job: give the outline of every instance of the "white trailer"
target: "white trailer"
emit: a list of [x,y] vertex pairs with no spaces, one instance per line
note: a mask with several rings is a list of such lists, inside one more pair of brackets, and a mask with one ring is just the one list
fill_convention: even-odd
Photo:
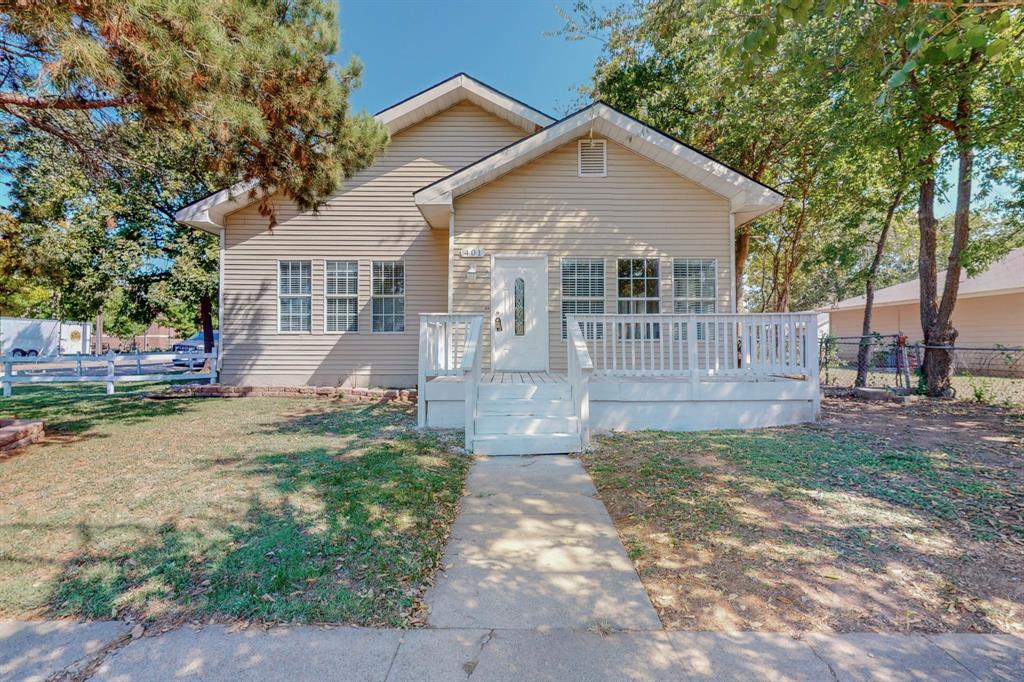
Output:
[[87,323],[44,319],[0,317],[0,355],[29,356],[43,356],[81,354],[89,354],[92,332],[91,325]]

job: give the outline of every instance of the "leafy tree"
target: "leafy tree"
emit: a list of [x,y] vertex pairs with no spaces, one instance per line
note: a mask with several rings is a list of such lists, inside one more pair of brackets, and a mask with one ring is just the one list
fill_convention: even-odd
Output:
[[166,251],[173,260],[173,264],[162,279],[150,291],[151,299],[169,325],[184,335],[190,335],[196,328],[196,321],[204,334],[204,346],[207,353],[213,348],[213,324],[214,302],[217,298],[219,279],[219,243],[209,235],[193,230],[179,230],[166,246]]
[[103,305],[104,330],[106,334],[111,335],[121,340],[123,344],[127,342],[133,342],[125,345],[133,346],[134,338],[144,333],[148,326],[145,322],[140,322],[129,296],[123,288],[117,286]]
[[51,137],[31,133],[18,137],[16,144],[18,165],[12,169],[11,198],[11,216],[23,236],[16,266],[23,276],[44,284],[52,292],[49,313],[60,319],[87,319],[97,316],[97,350],[102,336],[102,313],[105,302],[117,287],[124,284],[128,274],[140,268],[147,254],[136,224],[116,218],[123,212],[123,195],[111,188],[94,189],[94,184],[86,169],[71,163],[66,149]]
[[[388,133],[368,116],[349,117],[347,97],[361,75],[358,61],[339,69],[329,58],[339,48],[334,4],[321,0],[94,0],[90,1],[0,0],[0,123],[5,141],[12,132],[28,127],[64,144],[92,174],[115,178],[121,168],[139,163],[129,136],[122,135],[122,126],[135,123],[148,135],[177,147],[200,139],[209,149],[197,162],[219,176],[251,182],[269,216],[268,191],[280,191],[304,208],[314,207],[352,173],[369,163],[386,142]],[[0,152],[7,163],[19,163],[0,142]]]
[[[74,163],[73,155],[49,138],[27,130],[15,143],[20,163],[12,169],[14,206],[19,226],[38,236],[34,244],[29,244],[20,258],[21,267],[35,280],[51,287],[55,291],[53,313],[60,317],[97,315],[98,339],[105,314],[116,309],[118,327],[145,326],[158,317],[179,320],[175,328],[194,330],[197,323],[211,331],[218,283],[218,247],[216,238],[174,222],[174,211],[208,191],[207,175],[191,161],[202,152],[200,143],[173,147],[153,138],[136,126],[123,126],[121,135],[131,136],[135,157],[143,163],[112,167],[114,174],[98,181]],[[117,304],[113,309],[103,303],[116,296]]]
[[[958,338],[951,321],[959,289],[961,266],[970,266],[972,201],[976,177],[1004,175],[1001,152],[1020,143],[1024,102],[1020,92],[1024,81],[1024,2],[930,2],[838,3],[809,0],[784,0],[770,3],[743,2],[741,39],[733,41],[734,49],[746,55],[745,61],[753,66],[772,56],[785,36],[817,20],[832,21],[855,32],[853,44],[837,66],[858,77],[851,80],[852,96],[874,96],[886,123],[904,130],[917,164],[919,243],[918,267],[921,284],[920,315],[927,347],[923,371],[929,395],[938,396],[949,392],[952,355],[948,349]],[[935,215],[936,178],[947,162],[956,165],[953,233],[941,295],[938,286],[938,222]]]

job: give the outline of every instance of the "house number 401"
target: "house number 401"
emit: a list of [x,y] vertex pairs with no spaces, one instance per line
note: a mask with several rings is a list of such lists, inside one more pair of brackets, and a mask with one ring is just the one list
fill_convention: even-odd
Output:
[[478,248],[462,248],[461,251],[461,257],[482,257],[486,255],[484,249]]

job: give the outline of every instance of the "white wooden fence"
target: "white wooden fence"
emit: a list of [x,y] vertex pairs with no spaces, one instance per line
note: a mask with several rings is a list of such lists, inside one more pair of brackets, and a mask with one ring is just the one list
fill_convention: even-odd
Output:
[[[218,378],[217,347],[209,353],[143,353],[92,355],[39,356],[33,357],[8,355],[0,356],[4,371],[0,378],[4,397],[10,397],[15,384],[91,383],[105,383],[107,395],[114,394],[116,383],[187,380],[206,380],[214,384]],[[170,370],[165,366],[179,360],[181,369]],[[207,359],[211,361],[209,371],[194,371],[203,368]],[[158,367],[145,367],[158,363]]]

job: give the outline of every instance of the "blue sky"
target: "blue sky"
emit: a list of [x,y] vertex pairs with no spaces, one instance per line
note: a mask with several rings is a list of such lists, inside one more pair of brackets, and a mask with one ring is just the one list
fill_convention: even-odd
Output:
[[450,76],[462,71],[557,118],[575,107],[577,86],[587,83],[601,47],[596,40],[570,42],[561,37],[544,35],[565,24],[555,8],[571,9],[573,0],[492,0],[469,2],[462,0],[340,0],[341,62],[356,54],[364,64],[363,87],[356,91],[352,99],[353,108],[373,113]]

